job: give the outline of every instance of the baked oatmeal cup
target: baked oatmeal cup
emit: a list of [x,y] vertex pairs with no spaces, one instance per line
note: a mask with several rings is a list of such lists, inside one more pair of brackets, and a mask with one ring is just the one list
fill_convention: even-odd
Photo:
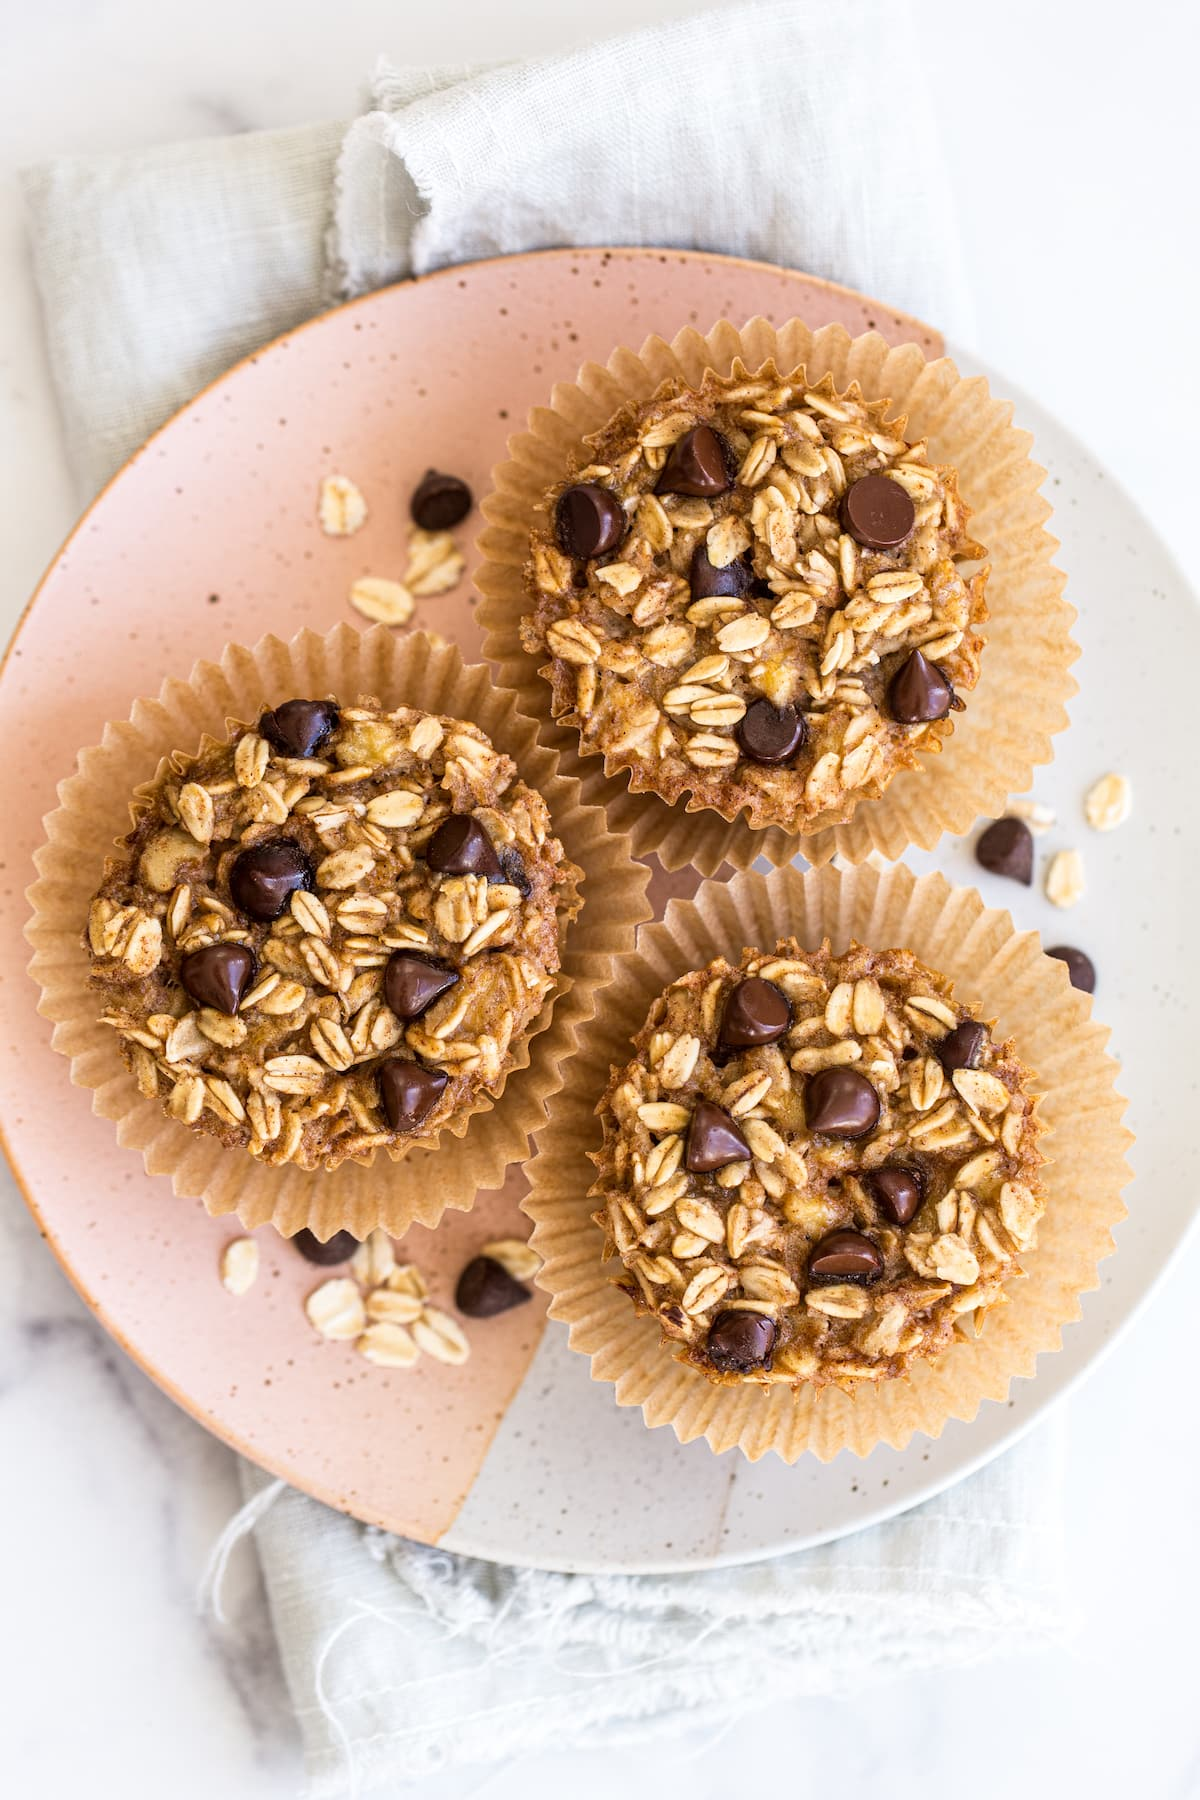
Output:
[[854,1386],[904,1376],[918,1360],[937,1358],[968,1323],[977,1333],[1036,1240],[1044,1203],[1031,1077],[1011,1042],[997,1042],[986,1024],[954,1000],[951,983],[904,950],[805,951],[791,938],[769,952],[746,950],[737,966],[720,958],[679,978],[654,1002],[627,1066],[614,1071],[598,1111],[603,1123],[595,1217],[637,1312],[652,1314],[676,1355],[715,1385]]
[[395,1162],[436,1140],[442,1127],[499,1094],[518,1048],[555,986],[564,930],[578,910],[577,871],[552,832],[546,804],[476,724],[404,705],[388,712],[371,698],[347,705],[326,697],[289,699],[193,755],[173,754],[134,799],[135,824],[120,855],[109,860],[86,922],[92,986],[144,1097],[158,1097],[169,1117],[275,1167],[334,1170],[347,1159],[368,1163],[379,1149]]
[[752,828],[808,835],[848,820],[860,802],[881,797],[896,774],[942,748],[979,677],[986,578],[954,468],[931,461],[925,441],[909,442],[888,398],[867,399],[856,382],[839,392],[829,374],[810,384],[802,367],[782,375],[771,362],[752,373],[736,359],[728,376],[707,369],[698,386],[668,379],[647,400],[629,402],[585,441],[586,453],[547,493],[530,533],[522,643],[541,663],[556,721],[578,728],[583,752],[603,755],[607,773],[628,768],[635,788],[746,820]]
[[[897,858],[1003,813],[1010,796],[1027,791],[1067,722],[1077,647],[1048,523],[1051,512],[1029,434],[1013,424],[1011,403],[943,356],[929,360],[915,344],[889,345],[878,333],[755,318],[616,347],[604,363],[588,361],[532,411],[493,473],[476,576],[485,652],[592,804],[603,805],[610,825],[668,869],[748,868],[759,856],[782,867],[801,849],[811,867]],[[809,383],[791,406],[729,427],[747,481],[712,497],[654,491],[679,441],[646,447],[620,544],[591,558],[560,548],[550,505],[591,466],[612,467],[591,447],[621,418],[640,421],[665,394],[706,394],[718,411],[744,370],[746,383],[802,368]],[[811,497],[824,478],[790,471],[774,435],[785,412],[801,413],[845,471],[856,453],[837,451],[832,434],[858,428],[819,410],[857,392],[864,412],[883,405],[883,438],[926,446],[924,458],[870,448],[885,481],[905,462],[937,485],[945,476],[948,578],[904,563],[905,548],[872,551],[843,529],[840,499]],[[862,586],[848,595],[839,551],[846,536],[871,573],[917,573],[930,599],[930,620],[905,623],[907,648],[941,669],[965,710],[911,723],[890,716],[887,692],[899,667],[901,633],[889,644]],[[751,583],[749,593],[691,595],[691,556],[721,515],[755,534],[750,548],[716,570],[719,580]],[[647,494],[669,515],[700,500],[714,507],[708,526],[673,526],[670,547],[628,553],[640,537],[637,508]],[[576,665],[548,650],[545,632],[595,606],[598,657],[579,644]],[[736,732],[760,698],[761,749],[785,757],[802,724],[809,738],[793,764],[754,763],[742,755]],[[641,655],[644,638],[678,624],[699,640],[685,661],[660,667]],[[900,695],[902,711],[940,710],[948,702],[941,680],[917,663]],[[797,560],[790,572],[756,536],[755,510],[778,539],[794,482]],[[578,570],[576,598],[547,569],[544,595],[532,565],[532,545]],[[632,561],[642,589],[609,597],[601,570]],[[716,632],[744,620],[770,650],[718,646]],[[666,614],[636,624],[632,612],[660,581],[671,591]],[[879,661],[855,671],[860,634],[846,614],[855,599],[863,638],[877,633]],[[815,596],[814,617],[781,632],[770,615],[786,596],[802,615]],[[705,601],[725,602],[737,615],[697,626],[686,610]],[[777,685],[790,664],[789,639],[818,694],[796,675],[796,695]],[[950,611],[942,638],[964,631],[957,649],[941,644],[933,612],[944,600]],[[659,704],[671,690],[695,686],[718,692],[679,695],[675,714]],[[720,678],[684,682],[707,657]],[[797,424],[791,453],[819,447]],[[746,458],[758,435],[770,440],[757,467]],[[804,539],[829,543],[813,566]],[[969,559],[978,544],[987,546],[987,573]],[[721,480],[720,464],[700,456],[700,467]],[[630,708],[625,730],[616,729],[617,705]],[[916,525],[908,548],[924,543]]]

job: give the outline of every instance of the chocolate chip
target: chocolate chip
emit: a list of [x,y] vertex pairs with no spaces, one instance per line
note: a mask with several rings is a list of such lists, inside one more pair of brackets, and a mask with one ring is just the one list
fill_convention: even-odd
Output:
[[379,1072],[379,1092],[391,1130],[403,1133],[414,1131],[431,1112],[447,1084],[448,1077],[444,1072],[427,1070],[421,1065],[399,1059],[390,1059],[381,1065]]
[[815,1073],[808,1080],[805,1105],[809,1130],[845,1139],[862,1137],[874,1129],[880,1118],[880,1102],[877,1092],[866,1078],[853,1069],[835,1066]]
[[709,425],[701,424],[686,433],[672,447],[656,486],[657,493],[674,493],[687,496],[710,497],[727,491],[733,486],[732,473],[734,459],[724,439]]
[[1062,945],[1047,950],[1048,955],[1062,961],[1066,964],[1071,983],[1075,988],[1090,994],[1094,993],[1096,981],[1096,971],[1092,960],[1082,951],[1074,947]]
[[749,977],[739,983],[730,993],[726,1002],[718,1037],[719,1047],[725,1049],[770,1044],[782,1037],[791,1024],[791,1007],[784,993],[775,985],[759,977]]
[[501,875],[504,882],[516,888],[523,898],[529,898],[532,893],[532,886],[521,854],[512,846],[505,846],[500,850],[499,857]]
[[462,521],[470,511],[473,503],[472,492],[468,485],[458,477],[429,468],[412,494],[410,508],[413,519],[421,529],[432,532],[448,530]]
[[951,1074],[956,1070],[977,1068],[988,1036],[986,1025],[974,1020],[967,1020],[951,1031],[937,1044],[936,1053],[944,1069]]
[[455,1294],[455,1304],[460,1312],[470,1318],[490,1318],[528,1302],[532,1298],[529,1290],[513,1278],[503,1266],[491,1257],[479,1255],[466,1265],[459,1276]]
[[235,943],[218,943],[194,951],[181,958],[180,981],[186,992],[198,1005],[231,1015],[236,1015],[242,997],[256,972],[256,958],[248,947]]
[[359,1246],[359,1241],[348,1231],[338,1231],[324,1243],[306,1228],[301,1228],[290,1241],[296,1250],[310,1262],[318,1266],[332,1266],[345,1263],[350,1259]]
[[491,840],[475,819],[469,814],[452,814],[439,825],[426,846],[426,859],[429,867],[436,872],[448,874],[475,874],[491,878],[501,876],[502,868]]
[[255,844],[239,854],[233,863],[229,878],[230,894],[237,909],[245,915],[256,920],[269,921],[279,917],[287,910],[292,892],[304,889],[311,890],[314,884],[312,866],[302,847],[292,839],[282,838]]
[[907,1225],[919,1211],[923,1200],[923,1182],[920,1172],[914,1168],[896,1164],[884,1166],[866,1176],[866,1182],[884,1216],[897,1226]]
[[853,1282],[867,1284],[877,1280],[883,1272],[884,1264],[882,1253],[868,1237],[855,1230],[843,1229],[830,1233],[815,1245],[810,1256],[808,1274],[810,1281]]
[[626,516],[617,498],[607,489],[596,483],[582,483],[568,487],[559,498],[555,511],[555,534],[560,548],[571,557],[595,558],[615,549],[623,539],[627,528]]
[[713,1320],[708,1333],[706,1346],[709,1359],[715,1369],[722,1373],[744,1374],[758,1368],[769,1369],[776,1338],[776,1327],[772,1319],[762,1313],[749,1310],[734,1310],[719,1313]]
[[953,688],[939,666],[930,662],[919,649],[911,653],[893,677],[888,690],[888,702],[893,717],[897,722],[908,724],[937,721],[947,716],[954,702]]
[[685,1158],[686,1168],[692,1172],[711,1172],[734,1162],[750,1159],[750,1147],[730,1114],[713,1103],[702,1100],[696,1106],[688,1131]]
[[701,541],[693,552],[690,568],[689,585],[693,601],[715,596],[726,597],[741,597],[749,592],[755,581],[754,571],[746,556],[738,557],[724,567],[716,567],[709,559],[705,543]]
[[870,549],[883,550],[895,549],[909,537],[915,527],[916,513],[913,500],[900,484],[886,476],[877,473],[867,475],[854,482],[847,491],[842,501],[841,515],[844,528],[858,543]]
[[460,977],[457,972],[442,962],[406,952],[396,952],[390,958],[385,970],[384,989],[387,1005],[399,1020],[416,1020],[442,995],[458,984]]
[[807,738],[807,728],[803,715],[791,704],[778,708],[764,697],[753,701],[735,728],[735,736],[744,756],[756,763],[769,766],[790,762],[804,748]]
[[259,720],[259,731],[278,752],[289,757],[310,758],[337,726],[339,719],[338,709],[331,701],[294,699],[264,713]]
[[975,846],[976,860],[986,871],[1030,885],[1032,881],[1034,857],[1033,837],[1029,828],[1021,819],[1005,817],[993,822],[982,833]]

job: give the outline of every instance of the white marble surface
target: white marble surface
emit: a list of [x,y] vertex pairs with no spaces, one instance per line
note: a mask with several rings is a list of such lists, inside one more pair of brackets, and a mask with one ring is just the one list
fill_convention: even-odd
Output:
[[[0,1659],[5,1722],[3,1793],[59,1797],[279,1800],[300,1790],[299,1758],[260,1597],[244,1565],[231,1631],[199,1620],[192,1596],[209,1541],[237,1500],[228,1454],[175,1410],[95,1329],[47,1253],[6,1176],[0,1201],[5,1279],[0,1296],[0,1543],[5,1577]],[[1054,410],[1108,462],[1196,579],[1194,476],[1182,422],[1200,403],[1197,363],[1179,347],[1192,329],[1198,268],[1190,183],[1200,151],[1192,75],[1200,48],[1200,18],[1187,0],[1146,0],[1135,12],[1113,0],[922,0],[917,8],[962,209],[983,354]],[[1068,1405],[1068,1581],[1079,1629],[1064,1651],[929,1681],[903,1677],[868,1704],[813,1702],[781,1720],[750,1719],[680,1763],[681,1750],[537,1759],[461,1783],[498,1800],[570,1790],[580,1800],[689,1787],[703,1798],[772,1781],[908,1797],[965,1783],[976,1800],[1025,1791],[1188,1796],[1200,1792],[1200,1733],[1193,1692],[1200,1461],[1181,1371],[1190,1357],[1200,1245],[1194,1240],[1115,1351]],[[5,634],[75,513],[43,358],[13,170],[42,157],[347,113],[377,49],[421,61],[510,56],[588,32],[581,12],[539,0],[420,9],[365,0],[154,7],[146,0],[55,0],[21,12],[8,0],[0,90],[0,601]],[[599,23],[613,29],[683,5],[610,0]],[[981,1725],[1002,1744],[978,1751]]]

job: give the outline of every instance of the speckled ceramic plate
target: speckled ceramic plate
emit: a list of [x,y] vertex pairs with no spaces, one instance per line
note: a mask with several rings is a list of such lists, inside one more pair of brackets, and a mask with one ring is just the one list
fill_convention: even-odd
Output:
[[[551,252],[477,265],[378,293],[278,341],[206,391],[143,448],[81,520],[22,619],[0,679],[9,779],[0,971],[9,993],[1,1055],[7,1153],[28,1201],[72,1280],[126,1351],[200,1421],[253,1459],[334,1505],[425,1540],[499,1559],[564,1568],[659,1569],[746,1559],[836,1536],[908,1506],[987,1460],[1029,1424],[1102,1352],[1178,1242],[1193,1206],[1181,1139],[1195,1103],[1184,1034],[1200,1003],[1185,897],[1200,887],[1185,723],[1161,705],[1151,650],[1167,634],[1180,664],[1200,660],[1200,621],[1181,579],[1142,521],[1089,457],[1029,401],[1017,405],[1047,467],[1084,650],[1074,720],[1038,793],[1058,806],[1061,826],[1041,847],[1084,846],[1090,895],[1067,919],[1039,896],[979,874],[962,845],[912,860],[969,883],[1056,942],[1068,937],[1092,951],[1102,971],[1097,1006],[1114,1027],[1133,1123],[1151,1126],[1133,1154],[1139,1174],[1117,1255],[1059,1351],[1001,1405],[906,1449],[787,1468],[683,1446],[618,1407],[535,1304],[471,1330],[475,1354],[464,1370],[380,1371],[309,1331],[300,1303],[319,1275],[268,1231],[258,1286],[240,1300],[221,1289],[216,1260],[231,1230],[144,1173],[52,1051],[26,972],[24,891],[56,785],[109,718],[225,643],[349,617],[345,596],[355,576],[402,571],[406,495],[429,463],[462,473],[480,493],[511,429],[587,356],[722,316],[833,320],[940,349],[933,333],[858,296],[764,265],[663,251]],[[445,1301],[461,1264],[482,1239],[520,1226],[521,1172],[500,1192],[405,1244]],[[1114,764],[1134,778],[1135,817],[1111,838],[1088,833],[1079,806],[1086,783]],[[336,469],[360,482],[372,514],[352,539],[324,538],[314,516],[319,478]],[[466,586],[453,597],[419,603],[418,621],[479,650]],[[1126,620],[1153,607],[1161,631],[1131,634]]]

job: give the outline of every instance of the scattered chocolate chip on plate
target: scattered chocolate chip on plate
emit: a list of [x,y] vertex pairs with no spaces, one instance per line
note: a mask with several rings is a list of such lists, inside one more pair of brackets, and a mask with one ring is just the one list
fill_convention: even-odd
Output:
[[462,1269],[456,1286],[455,1303],[459,1311],[469,1318],[491,1318],[531,1300],[530,1291],[513,1277],[498,1260],[486,1255],[478,1255]]
[[1016,817],[1004,817],[986,826],[975,846],[976,860],[985,871],[1029,885],[1032,883],[1034,858],[1033,836],[1027,824]]
[[457,476],[429,469],[412,494],[410,508],[413,519],[422,530],[437,532],[448,530],[461,522],[470,511],[473,504],[472,492],[467,483]]
[[1096,982],[1096,970],[1091,958],[1084,952],[1073,946],[1062,945],[1047,949],[1047,955],[1061,961],[1066,965],[1069,978],[1073,986],[1079,990],[1090,994],[1094,993]]
[[348,1231],[338,1231],[325,1241],[320,1240],[309,1228],[302,1228],[290,1239],[291,1245],[308,1261],[320,1267],[334,1266],[347,1263],[359,1248],[359,1241]]

